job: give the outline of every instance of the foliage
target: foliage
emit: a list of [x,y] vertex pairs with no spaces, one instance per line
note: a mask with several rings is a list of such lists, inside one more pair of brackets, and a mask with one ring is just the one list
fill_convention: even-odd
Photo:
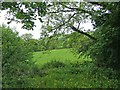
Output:
[[31,77],[33,73],[33,69],[34,63],[31,61],[32,57],[32,53],[28,46],[24,45],[24,41],[19,37],[17,32],[13,32],[10,28],[5,28],[7,27],[4,26],[0,27],[0,28],[2,31],[2,86],[5,88],[14,88],[19,87],[17,88],[21,87],[19,88],[25,87],[29,87],[28,85],[33,82],[30,82],[28,81]]
[[71,34],[54,34],[50,36],[43,38],[43,37],[38,40],[37,39],[33,39],[31,34],[24,34],[20,37],[24,39],[26,45],[30,47],[31,50],[35,52],[40,51],[48,50],[59,49],[70,48],[74,48],[76,51],[78,53],[83,52],[86,48],[86,52],[88,49],[88,45],[86,44],[91,44],[89,43],[93,41],[83,35],[80,34],[76,32],[72,32]]
[[31,38],[34,36],[32,34],[26,33],[27,34],[23,34],[21,37],[24,41],[24,45],[28,47],[28,49],[32,51],[32,52],[36,52],[41,50],[41,44],[39,40]]
[[[0,10],[1,8],[1,10],[5,10],[7,9],[11,11],[8,11],[9,14],[15,16],[11,18],[9,16],[8,18],[9,20],[8,25],[11,21],[15,21],[23,23],[23,28],[26,29],[31,30],[31,29],[33,30],[34,25],[35,27],[34,20],[36,20],[37,16],[37,15],[40,16],[44,16],[46,13],[46,3],[42,2],[2,2]],[[39,17],[40,21],[42,22],[42,19]],[[35,14],[36,12],[37,14]]]
[[[120,13],[119,9],[120,7],[120,3],[110,3],[109,7],[106,8],[110,8],[110,12],[109,16],[105,16],[105,22],[100,26],[99,26],[95,32],[95,36],[97,37],[97,42],[92,46],[91,47],[90,54],[93,59],[94,61],[95,59],[95,63],[99,66],[109,67],[115,69],[119,71],[120,65],[120,55],[119,57],[120,53],[120,45],[119,43],[120,39],[119,35],[120,37],[120,26],[118,25],[120,17],[119,18]],[[101,19],[97,18],[97,21],[100,22],[101,22]]]
[[39,41],[39,47],[41,51],[47,50],[60,49],[68,48],[72,48],[71,43],[73,42],[70,42],[69,38],[71,38],[69,34],[68,35],[62,34],[54,34],[45,38],[40,38]]
[[[76,52],[81,54],[82,51],[82,54],[90,55],[91,57],[95,62],[95,63],[97,66],[108,67],[118,70],[119,73],[120,64],[120,60],[119,62],[120,56],[120,50],[119,45],[120,37],[119,39],[120,33],[120,28],[118,24],[119,24],[120,16],[119,18],[120,13],[119,8],[120,10],[120,3],[114,3],[110,2],[112,3],[96,3],[100,6],[102,6],[103,7],[99,7],[99,9],[93,12],[98,12],[93,14],[92,19],[95,23],[94,22],[96,29],[94,32],[95,33],[89,33],[92,34],[98,39],[96,41],[92,41],[85,38],[83,37],[85,36],[80,37],[78,34],[78,36],[73,34],[73,36],[71,40],[70,41],[74,43],[75,42],[76,42],[75,49]],[[104,13],[101,13],[101,12],[103,8],[105,9]],[[95,3],[93,2],[93,4],[97,4]],[[75,39],[76,38],[78,39]]]
[[27,45],[28,46],[31,51],[32,49],[32,52],[36,52],[41,50],[41,45],[42,45],[39,40],[35,39],[32,39],[25,41],[25,45]]
[[56,34],[54,35],[53,35],[49,37],[48,36],[48,40],[47,44],[48,50],[57,49],[65,48],[62,44],[64,41],[63,42],[64,34]]
[[102,3],[103,8],[107,10],[108,11],[103,11],[105,12],[101,15],[98,14],[100,13],[95,14],[92,19],[93,20],[96,22],[95,25],[97,27],[101,26],[105,26],[105,28],[107,24],[107,26],[110,25],[110,26],[115,28],[119,28],[120,19],[119,21],[120,13],[120,9],[119,11],[120,7],[120,2],[111,2],[109,3]]
[[92,46],[91,47],[90,54],[93,59],[94,60],[95,60],[97,65],[100,66],[110,67],[116,69],[118,69],[119,71],[120,66],[119,66],[120,64],[120,60],[119,62],[120,58],[120,55],[119,57],[120,53],[120,46],[119,48],[120,44],[119,43],[120,39],[119,37],[120,33],[119,29],[108,27],[101,27],[97,29],[95,35],[96,33],[96,35],[98,39],[98,41]]
[[[75,53],[80,54],[87,54],[87,50],[88,52],[89,47],[91,44],[91,43],[95,42],[93,41],[87,37],[76,32],[72,32],[74,33],[69,34],[68,38],[66,39],[68,39],[67,43],[71,49],[72,47],[73,49],[75,52]],[[92,34],[92,32],[88,32],[91,34]]]
[[[33,27],[35,26],[34,21],[34,20],[39,19],[42,24],[42,32],[45,36],[49,34],[47,33],[55,33],[53,34],[63,33],[67,31],[70,32],[71,30],[71,28],[70,27],[76,24],[79,30],[81,28],[80,25],[81,23],[88,22],[89,19],[92,18],[93,20],[95,19],[91,17],[93,17],[96,15],[101,15],[108,10],[101,7],[105,5],[110,5],[107,3],[94,3],[94,4],[91,2],[50,2],[44,1],[46,2],[2,2],[1,9],[4,10],[8,9],[8,12],[13,15],[13,18],[9,18],[7,19],[19,21],[23,23],[23,28],[25,28],[29,30],[34,28]],[[101,8],[100,10],[98,9],[95,10],[95,6],[100,6]],[[83,28],[82,31],[84,30]]]
[[[6,61],[3,61],[3,64],[5,64],[7,59],[7,61],[8,61],[12,63],[11,58],[13,59],[13,64],[14,62],[14,60],[23,61],[28,59],[28,61],[31,57],[31,54],[28,50],[26,46],[24,46],[24,44],[23,40],[19,37],[18,38],[17,33],[14,32],[8,28],[2,27],[1,28],[2,32],[3,30],[2,35],[2,41],[3,55],[3,60],[4,60]],[[10,61],[9,60],[10,58]]]
[[[72,48],[76,49],[77,54],[78,53],[83,52],[82,48],[83,49],[85,50],[85,48],[87,52],[88,48],[88,44],[89,44],[93,41],[91,40],[85,36],[80,34],[76,32],[72,32],[71,34],[54,34],[45,38],[40,38],[39,41],[39,45],[41,49],[39,50],[43,51],[41,50],[46,50],[61,49],[68,48]],[[91,33],[92,35],[92,32]],[[37,48],[37,45],[36,46]]]

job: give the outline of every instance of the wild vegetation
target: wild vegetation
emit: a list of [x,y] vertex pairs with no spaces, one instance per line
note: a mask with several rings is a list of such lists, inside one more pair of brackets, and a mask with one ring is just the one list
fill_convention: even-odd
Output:
[[[85,0],[86,2],[43,2],[2,2],[1,10],[5,10],[8,9],[9,14],[13,15],[13,18],[7,17],[9,21],[8,24],[14,20],[23,23],[23,28],[30,30],[34,28],[34,20],[39,19],[43,23],[41,28],[42,32],[39,40],[33,39],[31,34],[25,34],[20,37],[17,32],[13,31],[9,28],[5,26],[1,26],[0,29],[2,32],[2,84],[4,88],[17,88],[15,87],[22,88],[30,87],[45,88],[120,88],[120,76],[119,78],[120,72],[120,43],[119,45],[120,37],[120,25],[119,27],[120,19],[120,2],[109,2],[111,3],[103,2],[88,2]],[[91,30],[84,31],[80,26],[81,23],[89,21],[90,20],[93,25],[95,29],[91,31]]]

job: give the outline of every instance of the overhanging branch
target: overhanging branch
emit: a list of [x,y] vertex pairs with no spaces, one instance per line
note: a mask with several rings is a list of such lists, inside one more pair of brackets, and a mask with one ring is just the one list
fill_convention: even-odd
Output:
[[75,31],[84,35],[85,35],[91,39],[96,41],[97,39],[94,37],[84,32],[77,29],[73,26],[70,27],[74,30],[72,31]]

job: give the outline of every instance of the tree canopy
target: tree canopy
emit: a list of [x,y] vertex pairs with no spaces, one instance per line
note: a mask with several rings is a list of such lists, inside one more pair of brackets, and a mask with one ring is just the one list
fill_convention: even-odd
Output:
[[[84,33],[83,33],[84,29],[80,28],[81,23],[88,22],[89,19],[95,27],[99,25],[104,25],[110,23],[111,23],[110,18],[116,18],[118,20],[116,17],[112,17],[112,13],[113,14],[117,15],[115,11],[115,10],[119,10],[119,3],[115,3],[111,2],[110,3],[100,2],[89,2],[85,1],[87,2],[2,2],[2,6],[1,10],[5,10],[8,9],[8,13],[13,15],[13,18],[7,17],[9,21],[8,23],[12,22],[10,21],[15,21],[23,23],[23,28],[30,30],[32,29],[32,31],[34,26],[35,28],[35,25],[34,20],[39,19],[42,24],[42,34],[47,35],[45,34],[52,33],[59,33],[73,30],[83,34],[87,35],[89,38],[94,39],[93,37]],[[115,24],[116,27],[119,24]],[[114,22],[113,20],[112,22]]]

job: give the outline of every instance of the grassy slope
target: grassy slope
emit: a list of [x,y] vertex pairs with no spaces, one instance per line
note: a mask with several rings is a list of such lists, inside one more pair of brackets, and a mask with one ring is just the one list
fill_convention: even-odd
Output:
[[[59,50],[53,50],[49,52],[47,50],[46,54],[45,52],[36,52],[35,51],[33,60],[37,62],[36,63],[40,68],[38,73],[40,73],[37,75],[33,77],[34,81],[33,87],[31,84],[31,87],[50,88],[110,88],[117,87],[120,85],[117,79],[114,78],[115,75],[114,74],[109,77],[109,72],[111,72],[111,69],[108,70],[96,67],[94,64],[89,62],[81,63],[82,62],[85,60],[91,61],[91,59],[89,58],[84,58],[84,56],[81,56],[81,58],[79,60],[71,53],[69,49],[61,49]],[[60,67],[55,66],[57,65],[61,65],[62,63],[62,66]],[[55,60],[58,60],[55,62],[51,62]],[[79,61],[81,62],[78,62]]]

